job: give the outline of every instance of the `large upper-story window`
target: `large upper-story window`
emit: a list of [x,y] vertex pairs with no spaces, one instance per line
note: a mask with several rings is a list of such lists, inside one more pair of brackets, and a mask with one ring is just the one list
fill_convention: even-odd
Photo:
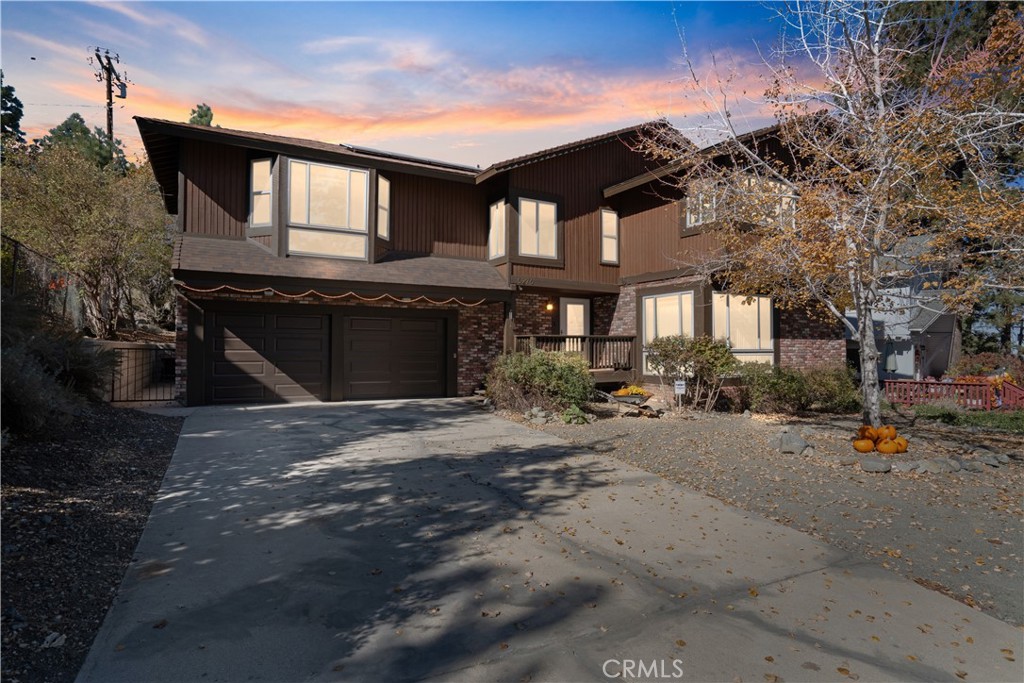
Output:
[[618,215],[615,211],[608,209],[601,209],[601,264],[618,264],[619,260],[619,222]]
[[529,256],[554,259],[558,258],[558,246],[557,204],[550,202],[522,198],[519,202],[519,254],[523,256]]
[[[643,323],[643,339],[644,347],[656,338],[667,336],[680,335],[694,337],[694,293],[690,291],[647,296],[643,297],[642,317]],[[645,351],[643,365],[647,374],[654,372],[648,365]]]
[[489,210],[488,259],[495,259],[505,256],[506,250],[506,224],[505,220],[506,212],[506,203],[502,200],[490,205]]
[[258,159],[252,161],[250,167],[250,203],[249,228],[264,227],[272,226],[272,159]]
[[377,224],[376,229],[378,237],[386,240],[390,239],[390,181],[386,178],[382,176],[378,176],[377,211]]
[[772,300],[768,297],[750,297],[714,292],[712,296],[713,322],[713,334],[715,338],[727,341],[734,354],[741,360],[768,363],[774,363],[774,343],[772,333]]
[[288,253],[362,259],[367,258],[368,171],[304,161],[290,160],[288,178]]

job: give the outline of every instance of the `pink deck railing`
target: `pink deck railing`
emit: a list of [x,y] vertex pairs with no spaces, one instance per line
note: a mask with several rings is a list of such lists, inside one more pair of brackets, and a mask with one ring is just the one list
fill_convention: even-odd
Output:
[[967,409],[991,410],[997,407],[992,386],[988,384],[929,381],[897,380],[885,380],[885,397],[891,404],[914,405],[950,400]]

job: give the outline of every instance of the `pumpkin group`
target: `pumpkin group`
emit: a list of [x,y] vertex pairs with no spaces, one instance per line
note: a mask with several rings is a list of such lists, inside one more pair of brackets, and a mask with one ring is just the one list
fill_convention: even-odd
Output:
[[861,453],[867,453],[875,451],[885,455],[904,453],[908,450],[909,442],[905,437],[899,436],[893,425],[884,425],[877,428],[870,425],[862,425],[858,430],[857,435],[852,442],[855,450]]

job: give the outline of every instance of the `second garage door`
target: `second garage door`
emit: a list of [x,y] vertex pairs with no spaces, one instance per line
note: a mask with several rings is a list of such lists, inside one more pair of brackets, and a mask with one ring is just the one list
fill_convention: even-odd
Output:
[[343,326],[344,399],[405,398],[446,396],[446,320],[442,318],[402,317],[373,317],[345,316]]

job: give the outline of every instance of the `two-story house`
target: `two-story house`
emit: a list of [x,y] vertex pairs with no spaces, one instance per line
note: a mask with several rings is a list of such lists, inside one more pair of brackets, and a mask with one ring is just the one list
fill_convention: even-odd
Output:
[[136,117],[167,211],[177,216],[179,231],[172,266],[177,291],[177,377],[179,398],[189,404],[312,399],[331,400],[468,395],[481,386],[489,364],[501,353],[529,345],[579,351],[589,358],[597,381],[621,381],[643,372],[643,342],[665,334],[713,335],[730,340],[735,353],[746,359],[795,366],[844,362],[842,333],[798,313],[776,311],[767,297],[748,302],[705,286],[675,257],[711,247],[700,226],[712,218],[696,198],[666,196],[657,165],[635,150],[641,125],[519,157],[481,169],[357,147]]

